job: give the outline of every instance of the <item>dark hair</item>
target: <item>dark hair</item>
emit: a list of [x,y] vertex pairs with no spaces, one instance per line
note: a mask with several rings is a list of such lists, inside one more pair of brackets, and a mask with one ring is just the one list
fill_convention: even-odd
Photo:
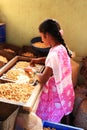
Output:
[[60,26],[58,22],[54,20],[50,19],[48,19],[46,20],[39,25],[39,30],[40,32],[45,34],[48,33],[53,37],[54,37],[55,41],[56,41],[63,45],[66,49],[69,56],[70,58],[71,56],[68,49],[62,36],[60,32],[61,27]]

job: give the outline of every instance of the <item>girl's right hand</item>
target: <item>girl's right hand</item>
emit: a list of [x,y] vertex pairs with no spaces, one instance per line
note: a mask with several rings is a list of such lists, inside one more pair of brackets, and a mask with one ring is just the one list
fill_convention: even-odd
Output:
[[33,58],[30,62],[30,66],[35,66],[36,63],[38,63],[38,59],[37,58]]
[[31,66],[35,66],[36,62],[38,64],[45,64],[45,61],[46,57],[40,57],[38,58],[32,58],[31,62],[30,63]]

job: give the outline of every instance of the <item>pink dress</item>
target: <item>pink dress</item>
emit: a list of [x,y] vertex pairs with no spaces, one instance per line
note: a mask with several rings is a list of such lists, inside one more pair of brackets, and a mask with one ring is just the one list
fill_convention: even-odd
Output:
[[49,53],[46,59],[45,66],[48,66],[52,68],[53,72],[53,76],[51,77],[50,78],[43,87],[42,93],[41,94],[39,104],[36,113],[42,120],[45,120],[55,122],[60,122],[63,116],[66,115],[67,115],[72,112],[74,103],[74,96],[75,98],[73,87],[71,74],[72,74],[71,68],[70,59],[67,53],[66,48],[62,45],[58,45],[60,46],[56,46],[50,49]]

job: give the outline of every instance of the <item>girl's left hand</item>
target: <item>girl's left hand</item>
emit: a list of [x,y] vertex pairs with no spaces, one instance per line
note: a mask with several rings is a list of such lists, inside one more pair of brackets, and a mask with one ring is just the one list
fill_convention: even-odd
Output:
[[25,72],[32,72],[32,67],[28,66],[29,67],[24,68]]

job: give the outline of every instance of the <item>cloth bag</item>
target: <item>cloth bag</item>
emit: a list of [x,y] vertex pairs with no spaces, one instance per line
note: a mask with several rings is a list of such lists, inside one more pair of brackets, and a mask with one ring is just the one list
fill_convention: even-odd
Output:
[[25,113],[21,113],[17,112],[19,111],[19,108],[15,110],[3,123],[2,129],[0,130],[20,130],[16,128],[19,128],[15,126],[18,126],[18,124],[20,129],[21,127],[21,130],[43,130],[42,120],[37,116],[36,115],[34,112],[30,112],[29,114]]
[[[43,130],[42,120],[34,113],[32,112],[28,113],[30,114],[25,113],[27,114],[21,113],[20,112],[17,118],[17,122],[16,124],[18,127],[18,125],[22,128],[24,129],[22,130]],[[17,129],[16,128],[16,130],[17,130]]]
[[15,120],[19,110],[19,108],[17,108],[8,118],[4,121],[2,127],[3,127],[2,130],[14,130],[14,128]]

